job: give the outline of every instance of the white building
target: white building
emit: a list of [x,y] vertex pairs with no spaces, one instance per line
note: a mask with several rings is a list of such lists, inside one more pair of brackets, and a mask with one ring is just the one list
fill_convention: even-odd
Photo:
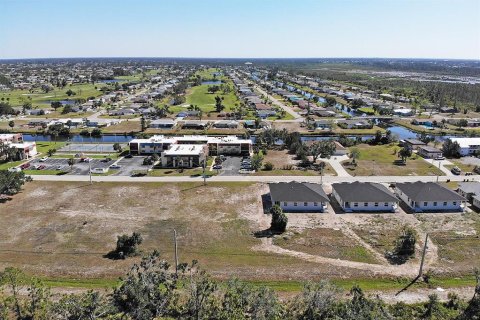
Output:
[[218,137],[197,135],[177,136],[168,137],[161,135],[156,135],[147,139],[135,139],[129,142],[131,154],[150,154],[157,153],[159,154],[163,151],[169,149],[170,145],[178,144],[205,145],[207,146],[208,155],[212,156],[223,155],[251,155],[253,152],[252,141],[249,139],[241,139],[235,136]]
[[383,185],[378,183],[362,182],[357,182],[350,183],[336,183],[332,184],[332,195],[345,212],[395,212],[398,206],[399,200]]
[[475,152],[480,151],[480,138],[451,138],[452,142],[456,142],[459,144],[460,148],[460,154],[463,156],[467,156],[475,154]]
[[292,182],[285,183],[284,181],[280,183],[270,183],[269,185],[272,204],[279,205],[285,212],[324,212],[327,208],[329,199],[320,184]]
[[415,212],[424,212],[463,211],[466,202],[465,198],[453,191],[440,185],[440,184],[432,182],[409,182],[405,183],[396,183],[395,192],[399,198]]
[[199,167],[203,165],[206,160],[208,149],[206,145],[202,145],[176,144],[172,144],[167,151],[166,149],[161,155],[161,159],[162,167],[167,168],[190,168]]
[[16,154],[14,158],[17,160],[21,160],[30,158],[37,155],[36,142],[23,142],[23,135],[19,133],[16,134],[0,134],[0,142],[5,144],[16,149]]

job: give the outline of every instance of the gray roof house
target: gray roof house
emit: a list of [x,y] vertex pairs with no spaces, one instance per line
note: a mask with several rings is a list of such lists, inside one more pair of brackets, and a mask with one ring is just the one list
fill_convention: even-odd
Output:
[[278,204],[285,212],[323,212],[326,210],[329,199],[320,184],[311,183],[289,182],[282,182],[278,183],[270,183],[269,185],[272,204]]
[[398,206],[399,200],[383,185],[378,183],[362,182],[356,182],[350,183],[336,183],[332,184],[332,195],[338,203],[344,212],[395,212]]
[[395,187],[395,191],[398,197],[415,212],[440,212],[448,211],[453,212],[457,211],[461,212],[465,206],[466,199],[457,193],[437,183],[431,182],[418,182],[397,183]]
[[476,196],[480,196],[480,182],[459,182],[457,192],[462,196],[470,201],[472,201],[473,197]]

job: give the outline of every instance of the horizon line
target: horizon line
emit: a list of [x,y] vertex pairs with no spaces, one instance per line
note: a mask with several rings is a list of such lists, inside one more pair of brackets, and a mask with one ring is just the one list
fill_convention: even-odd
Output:
[[441,60],[464,61],[476,61],[480,62],[480,58],[452,58],[412,57],[355,57],[353,56],[349,57],[345,56],[331,57],[210,57],[190,56],[192,57],[184,56],[74,56],[68,57],[32,57],[10,58],[0,58],[0,61],[17,60],[38,60],[61,59],[184,59],[209,60],[213,59],[236,60],[291,60],[296,59],[300,60],[319,59],[381,59],[385,60],[389,59],[396,60]]

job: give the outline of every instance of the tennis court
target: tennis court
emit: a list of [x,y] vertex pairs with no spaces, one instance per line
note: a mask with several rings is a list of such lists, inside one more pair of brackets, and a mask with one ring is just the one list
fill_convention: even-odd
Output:
[[[89,153],[112,153],[116,151],[113,148],[113,144],[111,143],[106,144],[104,143],[74,143],[66,145],[59,150],[60,152]],[[124,144],[121,148],[125,148]]]

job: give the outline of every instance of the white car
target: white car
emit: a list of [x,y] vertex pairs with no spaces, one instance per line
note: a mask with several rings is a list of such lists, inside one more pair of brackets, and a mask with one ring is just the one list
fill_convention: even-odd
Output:
[[40,162],[44,162],[49,158],[45,156],[45,157],[40,158],[39,160]]
[[93,168],[91,169],[91,173],[98,174],[103,174],[108,172],[109,170],[109,168],[107,167],[105,168]]
[[19,167],[11,167],[13,168],[9,168],[8,171],[13,172],[20,172],[23,170]]

